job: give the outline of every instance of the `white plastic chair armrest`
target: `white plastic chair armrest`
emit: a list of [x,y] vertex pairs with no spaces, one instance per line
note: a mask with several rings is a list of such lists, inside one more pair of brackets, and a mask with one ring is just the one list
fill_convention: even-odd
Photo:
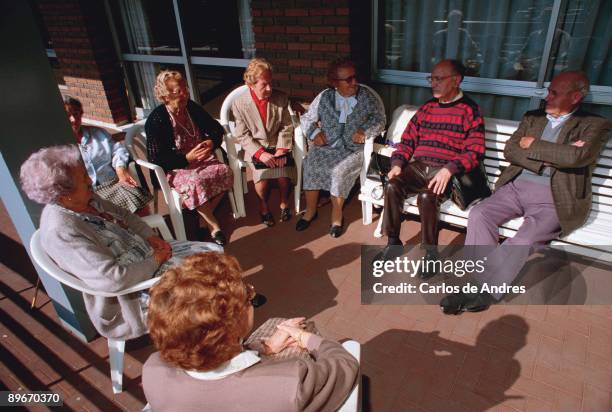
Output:
[[[344,403],[338,410],[338,412],[355,412],[359,410],[359,381],[351,392],[351,393]],[[361,346],[359,342],[352,340],[343,342],[342,345],[360,364],[360,358]]]

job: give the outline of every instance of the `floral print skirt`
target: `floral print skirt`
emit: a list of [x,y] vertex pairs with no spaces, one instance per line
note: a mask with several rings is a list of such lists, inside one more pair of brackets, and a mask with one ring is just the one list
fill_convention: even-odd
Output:
[[192,210],[196,209],[217,195],[227,191],[233,187],[233,174],[229,166],[219,161],[215,158],[211,156],[210,158],[190,165],[184,169],[175,169],[168,173],[169,185],[181,194],[183,207]]

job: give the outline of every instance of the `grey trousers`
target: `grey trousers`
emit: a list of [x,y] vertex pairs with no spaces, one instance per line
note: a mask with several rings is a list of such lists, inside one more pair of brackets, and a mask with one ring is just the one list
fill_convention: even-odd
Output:
[[[493,285],[511,284],[518,275],[532,251],[532,246],[545,244],[558,237],[561,231],[559,220],[556,211],[550,186],[543,185],[523,180],[515,180],[501,187],[491,196],[472,208],[469,215],[465,245],[483,245],[497,246],[499,238],[498,227],[509,220],[523,216],[524,220],[514,237],[505,240],[503,244],[493,249],[492,253],[488,255],[484,272],[476,277],[476,281]],[[499,300],[504,294],[493,294],[493,297]]]

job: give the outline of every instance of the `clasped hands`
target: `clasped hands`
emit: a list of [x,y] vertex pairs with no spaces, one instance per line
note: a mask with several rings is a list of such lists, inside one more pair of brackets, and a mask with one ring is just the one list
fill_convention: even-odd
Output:
[[172,250],[170,244],[157,236],[152,236],[146,239],[149,244],[153,249],[154,257],[157,263],[160,265],[168,260],[172,255]]
[[125,184],[123,185],[134,187],[138,187],[138,184],[130,174],[126,168],[122,166],[120,166],[116,168],[116,173],[120,183]]
[[260,161],[270,168],[279,167],[285,167],[287,160],[287,158],[283,156],[287,152],[281,149],[277,149],[273,155],[267,152],[260,153],[259,160]]
[[[449,181],[452,176],[451,172],[446,168],[444,167],[439,170],[429,182],[427,188],[437,195],[442,195],[446,190]],[[389,180],[400,174],[402,170],[400,166],[393,166],[387,175]]]
[[311,333],[304,331],[305,324],[304,323],[305,317],[299,317],[285,320],[277,325],[277,329],[274,334],[264,341],[262,341],[264,349],[264,354],[269,355],[276,354],[288,347],[293,346],[297,346],[304,349]]
[[192,162],[204,160],[210,156],[213,148],[213,144],[212,140],[204,140],[199,143],[190,151],[185,155],[188,163],[192,163]]
[[[366,136],[365,131],[361,129],[357,129],[352,136],[352,141],[358,144],[362,144],[366,141]],[[322,131],[320,131],[313,140],[314,145],[319,146],[325,146],[328,142],[325,133]]]

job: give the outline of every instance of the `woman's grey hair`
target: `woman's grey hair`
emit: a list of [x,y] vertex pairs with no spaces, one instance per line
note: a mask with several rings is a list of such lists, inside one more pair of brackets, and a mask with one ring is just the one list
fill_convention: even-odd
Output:
[[79,149],[74,145],[64,145],[60,146],[54,146],[41,149],[31,155],[22,165],[20,171],[21,188],[29,198],[34,201],[41,204],[57,203],[58,199],[62,196],[71,193],[74,189],[74,182],[72,169],[79,166],[83,166],[81,155]]

